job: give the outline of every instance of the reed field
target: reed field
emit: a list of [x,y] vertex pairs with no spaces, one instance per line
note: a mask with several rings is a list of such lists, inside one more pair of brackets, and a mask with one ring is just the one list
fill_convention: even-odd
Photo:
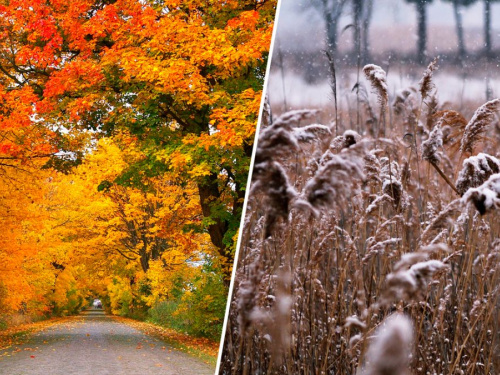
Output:
[[[268,102],[265,106],[255,159],[252,182],[241,240],[236,274],[219,374],[359,374],[382,375],[424,374],[500,374],[500,127],[499,120],[500,100],[493,99],[471,110],[458,111],[457,103],[442,102],[432,76],[439,63],[435,59],[412,86],[395,92],[388,90],[385,72],[378,66],[370,64],[359,70],[364,77],[348,113],[340,107],[334,122],[322,123],[321,109],[295,110],[279,114],[273,113]],[[332,94],[336,104],[336,85],[332,78]]]

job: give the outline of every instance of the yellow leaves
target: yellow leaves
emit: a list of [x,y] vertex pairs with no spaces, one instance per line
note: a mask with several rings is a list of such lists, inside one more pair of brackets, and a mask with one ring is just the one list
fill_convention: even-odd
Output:
[[[49,215],[40,229],[43,233],[42,242],[45,265],[55,262],[70,268],[53,270],[47,275],[46,280],[56,277],[55,294],[49,293],[55,305],[62,311],[68,306],[74,305],[71,295],[75,289],[83,293],[91,287],[110,298],[112,312],[125,314],[132,306],[142,285],[147,285],[151,292],[144,295],[144,302],[151,306],[157,301],[167,298],[177,278],[189,279],[192,272],[189,262],[198,261],[200,249],[206,252],[211,252],[208,235],[185,230],[185,226],[199,222],[201,211],[196,184],[190,183],[180,186],[167,174],[160,177],[147,179],[148,188],[128,187],[113,184],[114,179],[128,167],[130,162],[142,160],[143,156],[136,146],[136,139],[122,132],[116,137],[101,140],[87,156],[83,163],[67,175],[55,175],[47,185],[47,196],[39,204]],[[202,163],[190,172],[194,175],[205,175],[210,167]],[[29,229],[33,242],[41,237],[35,234],[34,223],[30,222]],[[96,190],[104,179],[110,182],[108,189],[101,191]],[[184,155],[178,154],[178,164],[187,162]],[[142,270],[144,257],[148,257],[146,274]],[[38,290],[46,290],[51,287],[49,282]]]
[[107,285],[107,291],[110,301],[110,307],[113,314],[119,314],[129,310],[131,302],[133,297],[132,292],[130,285],[130,281],[123,277],[115,276],[112,282]]
[[[211,116],[212,123],[216,125],[216,129],[209,134],[204,133],[199,136],[190,135],[183,137],[183,143],[187,145],[197,145],[207,151],[212,147],[223,150],[240,147],[245,143],[252,144],[255,132],[256,115],[260,106],[261,92],[255,92],[251,89],[247,89],[230,99],[225,95],[219,92],[214,93],[213,97],[214,101],[218,101],[226,103],[213,109]],[[171,157],[172,164],[176,169],[183,170],[187,165],[191,157],[180,152],[174,152]]]
[[76,285],[76,280],[74,276],[73,271],[69,266],[57,275],[54,288],[54,291],[52,295],[52,300],[58,308],[63,309],[68,304],[70,299],[78,298],[78,296],[75,296],[75,292],[77,292]]
[[[184,170],[190,162],[192,159],[190,155],[182,153],[181,151],[175,151],[170,154],[169,159],[170,164],[174,170]],[[161,157],[161,151],[158,156]],[[187,139],[186,142],[190,142]]]
[[189,176],[193,177],[194,178],[199,177],[206,176],[210,174],[210,166],[209,166],[205,163],[201,163],[195,165],[190,168],[188,172]]
[[[5,169],[0,177],[0,203],[3,208],[3,213],[0,218],[0,224],[2,231],[0,238],[0,312],[17,310],[23,302],[38,300],[37,291],[47,289],[44,280],[50,280],[53,275],[44,273],[44,268],[39,266],[43,263],[43,237],[38,234],[43,228],[43,221],[48,215],[39,208],[48,189],[47,180],[51,174],[47,171],[38,171],[31,166],[27,165],[22,169]],[[35,170],[39,175],[34,174]]]
[[[129,165],[124,159],[126,157],[118,145],[112,139],[102,138],[98,143],[96,151],[89,155],[88,162],[78,168],[78,174],[85,175],[86,180],[94,184],[98,184],[103,180],[112,181]],[[131,150],[128,154],[133,158],[138,156]]]

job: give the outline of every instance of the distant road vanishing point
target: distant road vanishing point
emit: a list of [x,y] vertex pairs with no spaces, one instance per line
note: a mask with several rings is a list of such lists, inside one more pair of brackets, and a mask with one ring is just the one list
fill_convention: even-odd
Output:
[[[177,375],[213,375],[215,369],[199,359],[182,352],[175,350],[162,341],[146,335],[140,331],[105,315],[102,310],[88,310],[73,319],[53,326],[35,334],[25,343],[0,352],[0,374],[5,375],[140,375],[158,374]],[[8,356],[3,352],[9,352]]]

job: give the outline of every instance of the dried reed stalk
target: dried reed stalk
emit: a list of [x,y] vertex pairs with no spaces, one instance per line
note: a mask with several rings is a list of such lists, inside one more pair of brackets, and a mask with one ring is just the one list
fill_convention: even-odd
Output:
[[460,149],[461,153],[468,153],[472,154],[474,145],[479,141],[482,135],[490,124],[491,124],[495,114],[500,110],[500,99],[494,99],[484,104],[476,110],[473,116],[465,128],[461,143]]

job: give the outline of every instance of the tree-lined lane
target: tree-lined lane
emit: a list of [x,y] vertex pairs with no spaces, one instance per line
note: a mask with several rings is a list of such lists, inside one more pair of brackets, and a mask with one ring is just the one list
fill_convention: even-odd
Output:
[[214,368],[198,359],[170,347],[162,341],[147,335],[125,324],[115,321],[99,310],[88,310],[81,315],[70,320],[47,329],[34,335],[24,344],[0,352],[0,374],[11,375],[35,375],[50,374],[55,375],[90,374],[108,375],[164,374],[201,375],[214,373]]

